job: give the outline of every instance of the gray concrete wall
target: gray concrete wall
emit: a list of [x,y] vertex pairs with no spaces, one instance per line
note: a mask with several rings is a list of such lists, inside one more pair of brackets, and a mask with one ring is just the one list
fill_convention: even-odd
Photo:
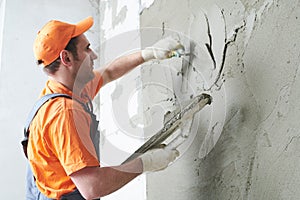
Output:
[[[172,110],[184,100],[203,92],[211,94],[214,100],[211,106],[207,106],[193,123],[197,134],[189,146],[181,151],[182,155],[171,167],[162,172],[147,175],[147,199],[197,200],[206,199],[298,199],[300,174],[298,167],[300,163],[299,136],[299,94],[299,74],[300,56],[299,52],[300,40],[300,1],[266,0],[245,1],[197,0],[184,1],[176,0],[157,0],[141,14],[142,46],[148,46],[151,42],[175,33],[186,43],[186,38],[192,39],[192,47],[188,49],[193,53],[188,71],[181,71],[182,60],[174,58],[171,62],[153,62],[143,66],[142,79],[145,89],[143,93],[144,111],[154,118],[160,118],[155,122],[145,118],[145,123],[153,122],[145,134],[149,134],[162,126],[161,120],[166,111]],[[190,85],[186,91],[181,88],[184,84]],[[209,49],[211,49],[216,64],[214,65]]]

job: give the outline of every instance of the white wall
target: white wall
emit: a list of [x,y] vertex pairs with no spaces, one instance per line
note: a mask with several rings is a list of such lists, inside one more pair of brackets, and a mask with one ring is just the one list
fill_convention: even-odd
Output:
[[[101,90],[100,97],[100,118],[101,140],[101,159],[102,165],[117,165],[121,163],[143,143],[143,129],[139,126],[140,118],[139,111],[142,99],[140,91],[140,67],[132,71],[123,77],[107,85]],[[126,1],[101,1],[100,5],[101,11],[101,49],[100,54],[101,66],[111,61],[113,58],[140,50],[139,17],[139,0],[128,0]],[[106,200],[117,200],[146,199],[145,175],[142,175],[137,178],[121,189],[112,194],[102,198]]]
[[0,23],[1,21],[0,26],[0,73],[1,71],[1,66],[2,66],[1,62],[2,58],[1,60],[2,52],[3,37],[3,33],[5,14],[5,5],[6,1],[5,0],[1,0],[0,3]]
[[[25,175],[26,160],[23,154],[20,142],[23,135],[23,127],[26,118],[44,85],[46,77],[40,68],[36,66],[32,50],[32,46],[37,32],[48,20],[55,19],[75,23],[88,16],[94,16],[94,25],[86,34],[91,43],[91,47],[98,53],[100,59],[95,62],[95,66],[104,64],[116,57],[140,49],[139,24],[139,1],[135,0],[125,1],[100,1],[96,0],[88,1],[77,0],[57,1],[42,1],[38,0],[22,1],[12,0],[8,1],[2,0],[0,4],[0,63],[0,127],[3,138],[0,143],[1,155],[0,171],[1,175],[0,185],[3,199],[24,199]],[[138,86],[139,68],[124,78],[108,85],[101,90],[101,98],[95,99],[95,106],[101,121],[100,125],[102,136],[101,154],[104,165],[118,164],[124,160],[142,143],[144,139],[133,139],[137,136],[144,135],[141,128],[126,130],[120,128],[120,124],[124,118],[127,124],[135,124],[134,120],[139,108],[136,103],[140,97],[139,93],[134,93]],[[145,187],[145,177],[141,176],[121,190],[103,199],[145,199],[146,194]],[[118,106],[124,108],[122,117],[114,108]],[[125,88],[118,97],[118,91],[121,87]],[[112,154],[114,159],[108,159]],[[129,132],[136,135],[128,135]],[[112,146],[107,145],[110,141]],[[114,134],[119,130],[119,134]]]
[[[93,48],[99,34],[97,20],[98,10],[97,1],[91,1],[71,0],[61,1],[57,0],[51,1],[42,1],[38,0],[22,1],[14,0],[4,1],[2,0],[0,5],[0,41],[3,41],[0,51],[1,52],[0,61],[0,123],[1,136],[0,145],[0,170],[1,178],[0,182],[1,194],[1,199],[24,199],[25,172],[26,160],[23,154],[20,142],[23,135],[23,127],[26,118],[33,104],[37,99],[41,89],[44,85],[46,77],[40,69],[35,63],[32,50],[33,42],[37,32],[49,19],[58,19],[75,23],[88,16],[94,16],[96,22],[92,29],[87,35],[91,42]],[[5,13],[2,9],[5,4]],[[1,30],[3,26],[3,36]]]

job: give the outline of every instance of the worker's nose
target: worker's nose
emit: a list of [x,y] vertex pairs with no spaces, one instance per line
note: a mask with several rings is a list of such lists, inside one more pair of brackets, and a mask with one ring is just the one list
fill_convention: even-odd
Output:
[[98,58],[97,54],[92,50],[91,52],[91,56],[92,60],[94,60]]

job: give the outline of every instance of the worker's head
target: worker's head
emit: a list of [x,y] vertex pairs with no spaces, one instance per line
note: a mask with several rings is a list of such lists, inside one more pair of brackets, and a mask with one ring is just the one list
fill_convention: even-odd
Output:
[[[89,17],[76,24],[71,24],[55,20],[50,21],[39,31],[35,40],[33,50],[34,50],[34,54],[38,64],[43,66],[47,74],[54,74],[58,69],[61,64],[68,65],[71,57],[74,61],[79,60],[78,44],[83,42],[87,43],[88,42],[83,33],[87,31],[93,24],[93,17]],[[90,56],[92,60],[97,57],[93,51],[91,51],[92,56]],[[85,59],[81,57],[82,61]]]

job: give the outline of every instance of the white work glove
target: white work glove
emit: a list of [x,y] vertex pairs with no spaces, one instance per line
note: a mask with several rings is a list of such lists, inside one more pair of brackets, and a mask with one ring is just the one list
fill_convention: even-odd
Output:
[[140,156],[141,159],[143,164],[143,172],[152,172],[162,170],[164,169],[179,156],[179,152],[176,150],[169,149],[165,148],[157,148],[159,149],[155,149],[147,151],[147,152]]
[[168,56],[172,50],[175,50],[182,46],[179,41],[171,37],[167,37],[155,43],[153,46],[145,48],[145,49],[141,51],[142,56],[144,60],[144,61],[148,61],[152,59],[157,59],[161,60],[163,59],[170,58],[170,56]]

